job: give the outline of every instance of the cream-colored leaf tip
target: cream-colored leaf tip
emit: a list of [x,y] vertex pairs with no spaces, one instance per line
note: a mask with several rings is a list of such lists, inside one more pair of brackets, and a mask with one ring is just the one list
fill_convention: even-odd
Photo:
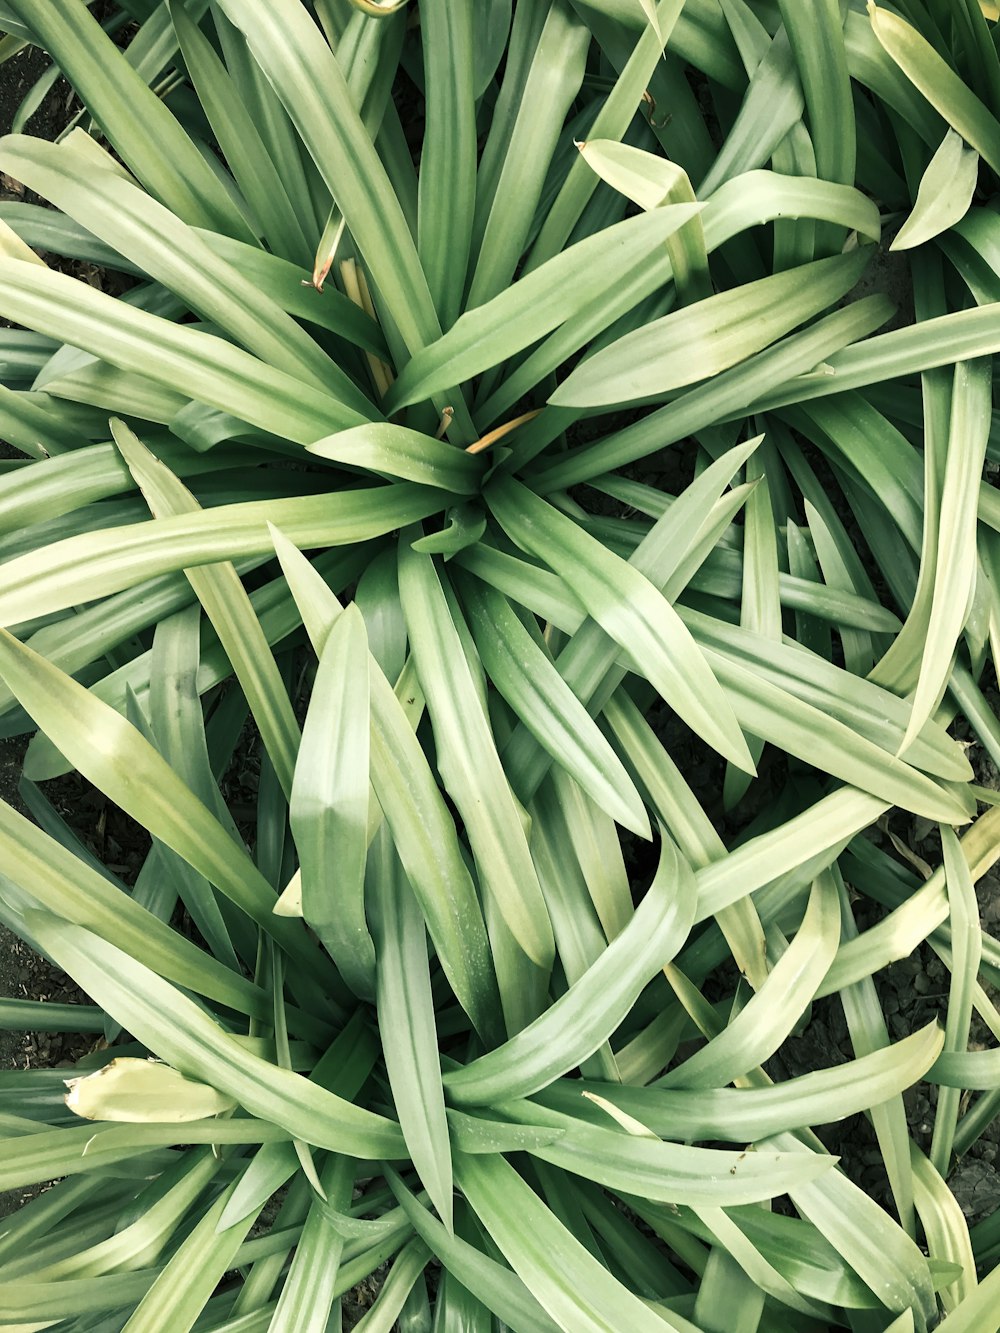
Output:
[[67,1107],[77,1115],[92,1121],[113,1121],[137,1123],[192,1121],[214,1116],[235,1109],[236,1101],[210,1086],[190,1079],[168,1065],[156,1060],[124,1057],[114,1060],[94,1073],[65,1081],[68,1089],[65,1100]]

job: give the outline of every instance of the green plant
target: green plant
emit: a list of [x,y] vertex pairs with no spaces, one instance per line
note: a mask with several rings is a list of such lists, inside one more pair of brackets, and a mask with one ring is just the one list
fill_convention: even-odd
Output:
[[[986,1329],[996,1303],[996,1227],[970,1232],[945,1182],[951,1161],[984,1131],[1000,1085],[996,1051],[967,1050],[973,1009],[997,1036],[998,945],[980,929],[973,881],[996,860],[998,817],[984,788],[946,727],[960,711],[998,762],[1000,734],[979,683],[997,648],[1000,503],[989,485],[998,217],[972,195],[996,184],[1000,62],[978,4],[864,8],[723,0],[538,0],[422,0],[418,10],[338,0],[138,4],[142,61],[117,48],[79,0],[6,0],[9,33],[49,51],[93,118],[54,145],[15,134],[0,142],[1,168],[55,206],[0,205],[0,315],[22,327],[4,331],[3,433],[24,455],[0,475],[0,671],[5,734],[32,731],[24,790],[44,828],[0,807],[2,919],[76,978],[97,1009],[0,1008],[7,1020],[106,1031],[65,1102],[62,1070],[1,1073],[4,1186],[59,1178],[0,1233],[0,1308],[15,1327],[322,1330],[353,1283],[393,1261],[365,1329],[661,1329],[915,1328]],[[84,856],[34,783],[74,766],[149,832],[153,848],[131,892]],[[952,969],[947,1021],[890,1044],[873,974],[927,940]],[[841,998],[856,1060],[773,1086],[764,1070],[816,998]],[[810,1127],[868,1111],[891,1184],[895,1219],[841,1173]],[[858,290],[890,213],[905,217],[916,321],[881,335],[893,302]],[[941,826],[942,863],[924,883],[864,834],[893,807]],[[249,712],[262,765],[251,855],[218,787]],[[900,1094],[922,1078],[941,1087],[929,1157],[910,1140]],[[41,263],[31,246],[129,275],[119,298]],[[719,798],[757,811],[729,846],[712,822]],[[710,750],[713,792],[692,786],[690,731]],[[890,913],[860,934],[848,886]],[[277,1217],[250,1233],[268,1198],[287,1184]],[[642,842],[659,844],[641,884]]]

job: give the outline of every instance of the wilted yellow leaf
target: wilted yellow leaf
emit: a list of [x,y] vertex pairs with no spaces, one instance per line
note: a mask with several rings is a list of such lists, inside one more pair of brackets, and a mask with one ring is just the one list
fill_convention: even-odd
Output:
[[139,1123],[198,1120],[233,1110],[237,1103],[211,1086],[189,1079],[170,1066],[153,1059],[121,1057],[89,1075],[67,1080],[66,1106],[76,1114],[89,1120],[116,1121]]

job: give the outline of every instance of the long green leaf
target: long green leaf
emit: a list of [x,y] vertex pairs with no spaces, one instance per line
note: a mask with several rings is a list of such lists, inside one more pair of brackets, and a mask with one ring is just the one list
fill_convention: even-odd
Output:
[[0,257],[0,309],[6,318],[63,339],[126,371],[135,371],[169,390],[183,384],[185,395],[277,435],[304,444],[337,430],[361,423],[366,417],[309,383],[270,366],[219,337],[163,319],[62,274],[21,261]]
[[155,95],[79,0],[56,0],[40,9],[32,0],[11,0],[10,8],[23,20],[46,51],[51,53],[126,164],[155,195],[190,224],[208,226],[248,240],[254,240],[251,229],[220,181],[162,101]]
[[417,1173],[447,1228],[452,1229],[452,1162],[442,1083],[425,930],[418,903],[402,871],[397,855],[382,833],[376,841],[369,883],[376,921],[377,965],[377,1004],[386,1068],[400,1125]]
[[946,471],[941,499],[933,594],[922,659],[903,749],[935,710],[945,690],[957,642],[971,608],[977,574],[976,545],[977,509],[981,476],[989,432],[992,372],[990,359],[972,363],[961,362],[955,366]]
[[311,453],[359,469],[432,486],[461,495],[478,493],[485,470],[485,460],[420,432],[388,423],[373,423],[336,433],[308,446]]
[[738,766],[753,771],[753,765],[729,703],[671,605],[638,570],[619,560],[578,526],[510,478],[492,480],[486,494],[488,504],[507,533],[521,547],[544,559],[564,580],[602,629],[636,658],[643,673],[677,712],[714,748]]
[[860,1058],[767,1087],[675,1089],[665,1087],[661,1081],[651,1088],[618,1087],[578,1080],[557,1081],[537,1095],[541,1104],[567,1114],[581,1115],[581,1091],[598,1093],[626,1114],[640,1120],[662,1138],[684,1141],[721,1139],[742,1144],[783,1130],[823,1123],[828,1114],[836,1120],[901,1093],[924,1076],[942,1050],[943,1032],[934,1022],[896,1044]]
[[900,16],[876,5],[873,0],[869,0],[868,10],[873,30],[880,44],[912,83],[947,121],[984,159],[996,171],[1000,171],[1000,122],[925,38]]
[[329,1158],[320,1178],[326,1201],[314,1197],[274,1314],[267,1326],[271,1333],[326,1333],[345,1240],[331,1224],[327,1209],[343,1209],[350,1205],[356,1167],[352,1159],[337,1155]]
[[352,605],[335,621],[323,649],[296,761],[288,814],[300,861],[302,915],[327,949],[348,985],[360,998],[374,998],[375,951],[365,918],[364,879],[368,840],[370,715],[368,642],[361,613]]
[[546,1206],[519,1175],[502,1158],[459,1155],[456,1165],[457,1182],[501,1251],[541,1305],[561,1328],[577,1330],[581,1333],[616,1333],[625,1322],[639,1333],[662,1333],[663,1329],[688,1330],[691,1325],[654,1312],[622,1285],[582,1244]]
[[317,968],[318,956],[300,926],[273,916],[274,893],[245,852],[236,846],[228,832],[145,739],[123,717],[5,632],[0,630],[0,674],[52,741],[95,785],[198,870],[312,972]]
[[[455,827],[406,714],[376,661],[371,657],[369,667],[372,730],[370,756],[372,782],[410,883],[417,895],[442,966],[457,997],[484,1038],[499,1033],[499,999],[481,906],[457,841]],[[314,647],[320,653],[342,608],[334,593],[305,558],[275,527],[270,536]]]
[[341,67],[303,5],[296,0],[278,0],[264,9],[249,0],[219,0],[220,9],[244,34],[254,56],[283,103],[339,207],[411,354],[441,335],[429,288],[401,209],[373,145],[357,111]]
[[0,594],[0,623],[11,625],[126,589],[158,574],[250,555],[268,556],[273,549],[267,523],[272,522],[305,548],[349,545],[381,535],[440,509],[441,492],[407,484],[289,499],[254,501],[70,537],[6,563],[7,587]]
[[271,1005],[266,992],[248,979],[234,972],[154,916],[5,802],[0,803],[0,848],[3,852],[5,877],[32,898],[36,904],[66,920],[77,923],[128,952],[142,956],[148,966],[174,983],[228,1006],[237,1012],[264,1019]]
[[654,398],[726,370],[757,353],[839,300],[856,282],[870,259],[869,251],[863,248],[780,273],[703,300],[632,332],[578,366],[548,400],[552,405],[585,408],[625,404]]
[[465,312],[444,336],[415,356],[402,372],[388,396],[386,406],[389,411],[414,403],[503,361],[576,316],[590,303],[605,298],[633,269],[640,271],[667,237],[700,211],[701,205],[671,205],[651,215],[630,219],[580,241],[484,303]]
[[399,577],[400,595],[418,675],[433,724],[438,766],[449,794],[464,819],[482,883],[492,897],[519,944],[537,966],[548,967],[555,949],[550,924],[515,801],[501,764],[486,714],[477,694],[462,642],[432,557],[413,551],[404,535],[399,547]]
[[813,887],[805,916],[793,940],[756,993],[720,1034],[665,1075],[658,1086],[700,1088],[723,1087],[770,1057],[787,1038],[816,991],[837,950],[840,937],[840,912],[835,885],[829,875],[820,875]]
[[[952,972],[945,1032],[945,1051],[962,1053],[967,1049],[974,997],[974,989],[982,955],[982,936],[977,898],[968,865],[954,831],[946,826],[941,831],[952,938]],[[939,1090],[930,1155],[930,1163],[942,1177],[947,1177],[960,1105],[960,1094],[956,1088],[943,1087]]]
[[254,1115],[285,1128],[305,1142],[366,1159],[406,1157],[406,1147],[397,1124],[358,1107],[294,1073],[251,1054],[190,1000],[139,962],[81,928],[58,921],[48,914],[36,913],[31,924],[48,952],[143,1043],[180,1071],[225,1091]]
[[9,173],[22,180],[110,244],[143,271],[180,296],[195,311],[215,324],[265,362],[336,397],[367,418],[375,409],[351,380],[312,339],[241,271],[223,261],[198,233],[113,170],[102,170],[68,144],[58,147],[24,136],[8,136],[0,141],[0,157]]
[[229,166],[270,247],[287,259],[307,263],[310,257],[310,243],[278,169],[271,158],[255,124],[251,108],[241,100],[233,80],[209,40],[181,3],[169,3],[169,13],[189,77]]
[[664,836],[658,872],[632,920],[585,973],[543,1015],[502,1046],[444,1077],[449,1099],[461,1105],[480,1105],[529,1095],[580,1063],[608,1038],[630,1010],[641,990],[682,945],[689,929],[696,898],[690,868]]
[[[186,571],[187,577],[213,626],[245,694],[286,799],[290,796],[300,733],[288,695],[252,605],[233,564],[220,562]],[[199,513],[201,508],[191,493],[139,440],[123,422],[113,419],[111,425],[113,436],[155,518]]]
[[607,813],[640,836],[649,837],[649,821],[637,792],[607,741],[547,656],[499,592],[478,581],[467,580],[460,585],[479,653],[493,683],[534,736]]
[[424,1208],[391,1167],[386,1169],[386,1179],[414,1229],[437,1256],[448,1273],[452,1273],[491,1310],[495,1311],[515,1333],[558,1333],[560,1326],[552,1321],[538,1303],[529,1288],[509,1269],[462,1237],[451,1233]]
[[444,329],[449,329],[459,314],[471,244],[475,199],[477,155],[474,79],[476,55],[476,7],[471,0],[427,0],[421,15],[426,103],[426,127],[420,161],[417,239],[421,262]]

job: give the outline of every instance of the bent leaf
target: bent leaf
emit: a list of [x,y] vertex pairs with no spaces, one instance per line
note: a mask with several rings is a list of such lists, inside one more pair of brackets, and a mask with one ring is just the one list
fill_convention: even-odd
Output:
[[979,154],[966,147],[960,135],[950,129],[932,158],[921,180],[914,207],[888,248],[894,251],[913,248],[930,240],[961,220],[970,207],[978,180]]

